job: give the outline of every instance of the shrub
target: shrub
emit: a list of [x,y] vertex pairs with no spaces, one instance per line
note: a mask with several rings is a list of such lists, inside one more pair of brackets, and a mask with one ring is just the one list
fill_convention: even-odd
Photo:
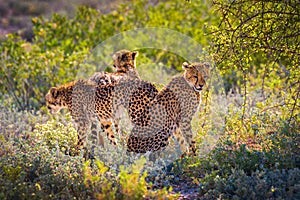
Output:
[[[65,83],[74,80],[78,75],[79,71],[85,75],[80,78],[87,78],[91,73],[95,72],[97,64],[105,58],[98,58],[94,63],[90,60],[93,65],[85,65],[84,62],[92,49],[105,40],[123,31],[141,27],[163,27],[179,31],[190,36],[203,45],[208,43],[203,36],[204,33],[200,30],[194,30],[194,27],[200,27],[209,22],[207,5],[202,3],[200,7],[194,3],[187,7],[182,7],[185,2],[177,0],[164,3],[159,3],[154,6],[150,6],[151,2],[145,1],[135,1],[129,9],[125,3],[117,6],[113,12],[103,14],[94,9],[86,7],[79,7],[74,17],[70,18],[64,15],[58,14],[54,14],[49,20],[42,17],[36,17],[32,19],[34,37],[30,43],[13,34],[7,35],[6,39],[1,41],[0,50],[1,54],[0,59],[1,66],[0,73],[0,88],[3,93],[11,96],[15,105],[22,110],[38,109],[44,103],[43,98],[49,87]],[[155,61],[156,64],[161,63],[165,66],[180,69],[183,59],[177,56],[171,51],[159,49],[141,49],[142,53],[146,55],[140,63],[146,65]],[[174,38],[169,38],[170,41],[157,41],[160,46],[164,47],[166,43],[174,43]],[[188,21],[179,25],[178,22],[183,20],[188,16]],[[207,17],[201,18],[196,17],[200,14]],[[144,12],[144,8],[148,9],[149,15]],[[124,11],[124,6],[127,7]],[[142,61],[149,61],[145,63]],[[108,66],[101,66],[105,68]]]
[[169,194],[172,189],[151,190],[151,184],[144,181],[147,174],[146,169],[152,169],[151,166],[145,166],[146,159],[137,159],[125,154],[124,149],[114,147],[105,149],[101,148],[97,149],[98,160],[86,161],[83,158],[83,152],[78,156],[71,156],[77,142],[77,134],[73,127],[69,113],[66,113],[65,117],[59,114],[51,118],[46,113],[33,113],[26,111],[20,112],[0,106],[0,111],[1,129],[6,131],[0,139],[0,199],[70,199],[74,198],[79,199],[93,198],[108,199],[134,199],[147,198],[162,199],[166,198],[171,199],[177,196]]
[[227,177],[222,177],[216,176],[209,187],[202,186],[203,190],[200,192],[204,199],[208,198],[211,199],[219,198],[222,199],[293,199],[299,197],[300,193],[299,192],[300,187],[298,183],[299,181],[299,168],[287,170],[258,170],[250,175],[248,175],[242,170],[235,170]]

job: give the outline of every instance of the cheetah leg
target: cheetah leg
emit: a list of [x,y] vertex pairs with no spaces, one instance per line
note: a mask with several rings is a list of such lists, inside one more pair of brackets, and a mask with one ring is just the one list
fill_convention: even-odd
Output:
[[87,132],[90,124],[89,120],[88,120],[85,118],[76,118],[75,121],[77,132],[78,139],[76,148],[77,152],[78,150],[79,152],[81,148],[87,149],[86,148]]
[[113,124],[111,121],[101,121],[101,128],[106,132],[107,136],[107,137],[111,143],[111,144],[116,145],[117,145],[114,133],[112,128]]
[[179,146],[180,146],[180,150],[185,153],[186,152],[188,151],[187,147],[188,147],[187,141],[186,140],[181,133],[180,128],[177,128],[173,134],[178,142]]
[[[119,129],[119,120],[114,120],[113,123],[115,129],[115,133],[118,134],[119,138],[120,139],[121,139],[121,135]],[[117,143],[116,140],[115,142]]]
[[180,126],[181,132],[183,136],[184,136],[186,141],[189,145],[189,148],[187,152],[189,154],[196,155],[196,151],[195,140],[193,139],[193,135],[190,121],[192,121],[191,120],[187,120],[187,119],[183,121]]
[[98,128],[97,123],[97,119],[95,116],[91,118],[91,146],[92,144],[91,149],[91,155],[89,156],[93,157],[95,153],[95,149],[99,146],[105,147],[104,146],[104,140],[102,136],[98,131],[97,126]]
[[97,146],[102,145],[100,146],[104,147],[104,140],[102,136],[98,131],[97,126],[98,128],[97,123],[97,118],[95,117],[94,116],[91,120],[91,131],[92,135],[91,133],[92,144],[96,145]]
[[[83,118],[79,118],[75,119],[75,124],[76,126],[78,139],[76,149],[78,153],[81,150],[79,149],[84,149],[84,156],[87,160],[87,158],[92,158],[94,155],[94,151],[97,145],[105,146],[104,145],[103,137],[99,134],[98,136],[97,125],[97,118],[95,117],[91,117],[91,119],[89,120],[85,117],[81,117]],[[91,130],[91,136],[90,134],[91,140],[91,152],[88,151],[87,143],[88,137],[88,131]]]

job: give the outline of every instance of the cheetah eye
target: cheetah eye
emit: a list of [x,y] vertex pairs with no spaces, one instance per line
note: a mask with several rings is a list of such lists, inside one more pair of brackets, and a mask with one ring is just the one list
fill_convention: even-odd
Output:
[[112,66],[115,68],[117,68],[115,64]]
[[192,76],[194,77],[196,81],[195,82],[196,85],[198,81],[198,77],[196,76]]

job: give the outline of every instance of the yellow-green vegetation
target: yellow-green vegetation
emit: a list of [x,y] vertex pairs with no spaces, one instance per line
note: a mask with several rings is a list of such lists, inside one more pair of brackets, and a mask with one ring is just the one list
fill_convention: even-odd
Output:
[[[99,160],[85,161],[81,155],[77,156],[70,156],[74,150],[77,136],[72,126],[70,117],[67,113],[66,117],[59,116],[55,119],[51,119],[44,114],[44,117],[37,113],[33,114],[26,112],[9,111],[1,108],[2,126],[8,128],[13,123],[17,124],[16,128],[25,135],[14,134],[7,132],[1,137],[0,166],[2,178],[0,180],[0,195],[1,199],[26,199],[30,198],[37,199],[70,199],[74,198],[79,199],[89,198],[104,199],[141,199],[141,197],[155,199],[174,199],[179,195],[171,194],[172,188],[165,188],[153,191],[151,189],[151,184],[145,181],[147,173],[144,169],[145,159],[141,158],[131,165],[121,166],[116,168],[112,167],[115,163],[104,163]],[[33,132],[31,126],[20,126],[25,116],[30,121],[34,121],[36,125]],[[112,151],[111,156],[114,161],[119,155]],[[14,121],[16,116],[20,117],[19,121]],[[48,123],[39,124],[46,120]]]
[[[299,95],[300,91],[300,49],[299,24],[300,8],[297,1],[236,0],[194,1],[175,0],[158,1],[135,0],[114,5],[106,12],[100,12],[90,7],[78,7],[73,17],[55,13],[51,17],[41,16],[32,18],[32,37],[27,41],[17,33],[6,35],[0,42],[0,199],[178,199],[177,190],[167,185],[181,186],[185,184],[195,188],[192,198],[207,199],[299,199],[300,195],[299,175],[300,155],[299,149],[300,111]],[[197,42],[211,58],[214,74],[218,73],[220,78],[208,83],[208,89],[203,92],[203,99],[198,118],[194,125],[197,132],[197,144],[199,151],[197,157],[188,157],[177,161],[167,174],[157,162],[152,169],[144,158],[132,160],[124,153],[118,152],[124,147],[112,148],[107,152],[98,149],[100,156],[95,160],[85,161],[82,156],[73,154],[77,139],[70,115],[65,111],[55,116],[50,115],[44,105],[44,97],[50,87],[66,83],[73,80],[82,72],[87,78],[96,68],[97,63],[84,63],[90,53],[98,44],[123,31],[147,27],[167,28],[183,33]],[[165,72],[180,71],[184,58],[166,49],[140,48],[137,60],[137,70],[154,82],[164,68]],[[209,147],[210,139],[217,139],[215,146]],[[166,35],[163,42],[175,41]],[[157,81],[156,85],[161,89],[162,84]],[[4,6],[17,6],[14,0],[14,4]],[[107,71],[111,70],[109,66],[105,66]],[[42,7],[38,12],[44,13]]]

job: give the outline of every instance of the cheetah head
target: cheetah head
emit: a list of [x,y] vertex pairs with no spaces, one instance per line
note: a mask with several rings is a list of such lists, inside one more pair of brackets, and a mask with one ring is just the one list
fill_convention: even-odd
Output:
[[126,50],[120,50],[114,54],[112,58],[113,58],[114,66],[118,72],[123,72],[125,73],[131,71],[135,71],[136,69],[136,57],[138,56],[138,52],[133,52]]
[[185,70],[184,75],[184,77],[187,82],[194,90],[194,91],[198,92],[202,91],[203,87],[205,86],[206,82],[210,75],[209,71],[210,65],[209,63],[197,63],[199,62],[189,64],[186,62],[185,61],[182,65],[183,69]]
[[47,108],[52,111],[50,112],[53,114],[58,113],[61,108],[66,107],[66,106],[63,100],[62,95],[60,90],[54,87],[52,87],[46,95],[45,97]]

